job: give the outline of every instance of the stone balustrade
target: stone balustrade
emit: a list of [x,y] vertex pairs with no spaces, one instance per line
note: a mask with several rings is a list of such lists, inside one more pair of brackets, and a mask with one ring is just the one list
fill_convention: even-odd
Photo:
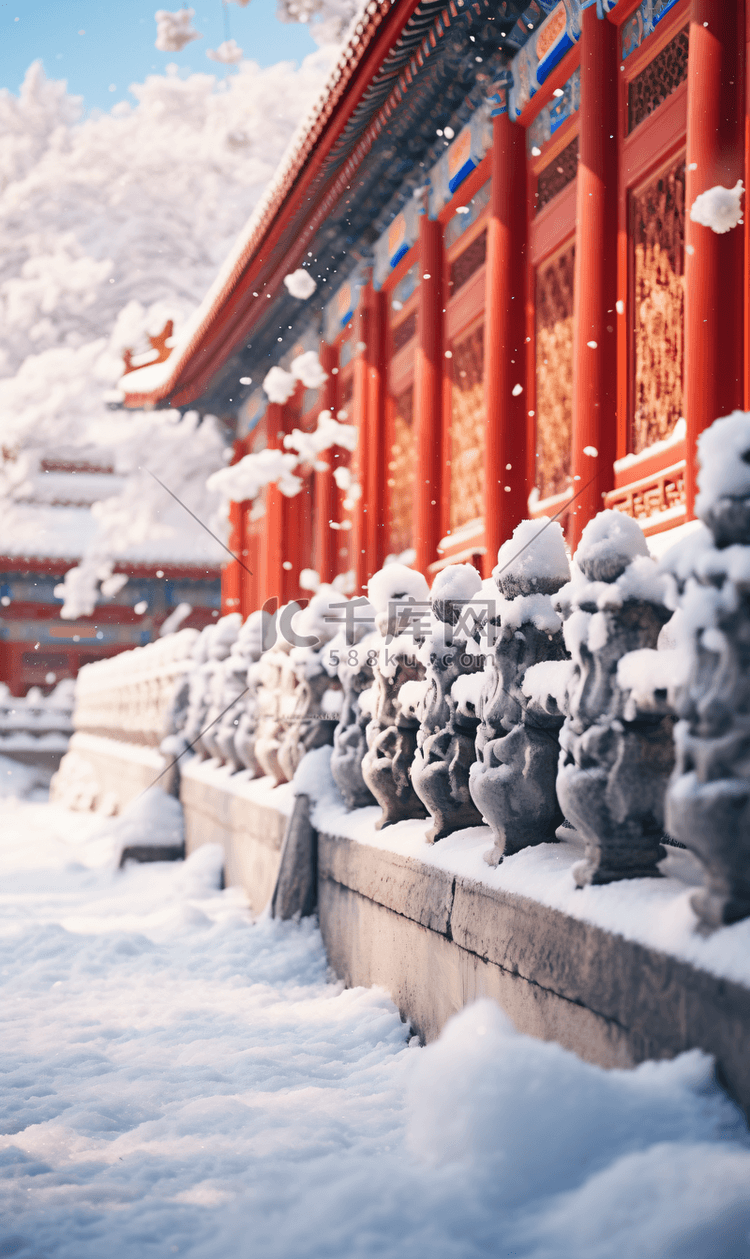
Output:
[[85,666],[80,671],[76,682],[74,724],[75,730],[132,743],[158,747],[167,731],[170,711],[180,685],[194,668],[193,652],[200,637],[198,630],[184,629],[149,644]]
[[45,696],[39,687],[32,687],[25,697],[13,697],[5,685],[0,686],[0,755],[34,768],[40,785],[44,784],[49,776],[58,766],[67,749],[73,726],[74,684],[71,678],[60,682],[51,693]]
[[666,844],[690,848],[705,869],[706,887],[691,900],[703,930],[750,916],[750,773],[746,751],[750,702],[750,414],[738,413],[717,422],[701,439],[701,530],[657,564],[635,519],[606,509],[586,526],[576,553],[569,562],[560,525],[550,520],[524,521],[500,550],[493,578],[483,582],[469,565],[447,566],[429,589],[423,575],[395,562],[371,578],[367,596],[347,600],[331,587],[321,587],[305,607],[281,609],[276,622],[231,614],[198,634],[191,630],[82,670],[77,691],[76,729],[157,745],[166,731],[173,739],[162,748],[177,757],[189,748],[234,772],[270,775],[277,786],[291,779],[305,752],[331,743],[333,772],[341,797],[350,806],[378,801],[381,828],[423,817],[429,843],[486,821],[495,841],[484,857],[492,867],[528,846],[574,839],[584,856],[571,871],[578,886],[661,876]]

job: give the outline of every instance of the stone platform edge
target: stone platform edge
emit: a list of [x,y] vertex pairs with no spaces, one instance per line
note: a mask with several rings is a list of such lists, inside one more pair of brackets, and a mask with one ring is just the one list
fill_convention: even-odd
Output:
[[349,984],[379,983],[389,990],[401,1012],[425,1041],[435,1038],[448,1017],[479,995],[496,998],[519,1030],[543,1039],[554,1039],[585,1059],[607,1067],[630,1066],[649,1058],[671,1057],[687,1049],[700,1048],[714,1055],[724,1082],[746,1111],[750,1109],[750,1059],[746,1050],[750,1019],[750,989],[713,975],[686,962],[546,906],[529,897],[492,888],[414,860],[338,836],[318,834],[319,909],[321,928],[331,966]]
[[[714,1055],[720,1079],[750,1117],[750,986],[705,970],[693,962],[595,924],[515,890],[494,887],[415,856],[391,850],[381,831],[374,843],[319,829],[317,839],[319,924],[332,970],[349,986],[379,984],[390,993],[401,1014],[425,1042],[435,1039],[449,1017],[469,1001],[484,995],[497,1001],[521,1032],[560,1043],[586,1060],[608,1067],[629,1067],[649,1058],[669,1057],[695,1047]],[[290,784],[272,790],[268,781],[229,774],[212,763],[192,760],[183,765],[180,787],[188,854],[204,843],[220,843],[225,851],[225,882],[242,886],[256,915],[267,907],[277,878],[287,822],[295,801]],[[76,752],[90,757],[94,771],[112,773],[116,741],[75,736]],[[134,756],[132,745],[123,745],[123,762],[152,769],[153,748]]]

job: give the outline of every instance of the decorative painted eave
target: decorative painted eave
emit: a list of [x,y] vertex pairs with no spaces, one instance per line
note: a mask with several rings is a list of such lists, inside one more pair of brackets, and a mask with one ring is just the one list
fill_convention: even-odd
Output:
[[[445,2],[442,0],[370,0],[318,99],[295,133],[271,182],[203,300],[183,330],[169,359],[128,374],[121,383],[130,407],[154,406],[168,401],[178,405],[201,390],[191,387],[197,374],[203,381],[213,368],[215,357],[208,345],[222,311],[239,300],[238,283],[255,284],[263,262],[263,254],[270,251],[281,226],[282,208],[288,214],[300,205],[327,161],[337,168],[393,86]],[[200,372],[185,372],[199,355]]]
[[[170,357],[163,363],[148,365],[125,376],[121,383],[128,407],[185,406],[198,399],[232,349],[268,312],[267,297],[276,298],[285,274],[299,264],[319,228],[335,208],[380,135],[397,112],[439,42],[454,22],[480,17],[489,0],[374,0],[370,0],[318,99],[290,142],[275,176],[226,259],[208,293],[183,330]],[[527,20],[531,15],[538,25],[558,8],[580,12],[580,0],[533,0],[525,5],[512,5],[518,15],[506,44],[508,59],[521,51],[535,29]],[[617,0],[602,0],[606,12]]]

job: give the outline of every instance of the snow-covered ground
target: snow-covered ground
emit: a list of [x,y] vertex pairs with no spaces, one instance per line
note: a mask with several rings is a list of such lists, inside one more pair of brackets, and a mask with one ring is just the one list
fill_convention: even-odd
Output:
[[438,1044],[422,1050],[411,1038],[386,994],[377,990],[345,990],[329,978],[315,923],[252,922],[240,891],[218,891],[218,851],[208,846],[183,863],[115,869],[103,819],[11,797],[0,804],[0,976],[4,1022],[0,1054],[0,1256],[129,1259],[182,1255],[203,1259],[365,1259],[518,1256],[538,1259],[739,1259],[750,1250],[750,1142],[742,1119],[712,1082],[710,1062],[698,1052],[626,1073],[591,1067],[558,1047],[516,1035],[491,1003],[478,1003],[451,1021]]

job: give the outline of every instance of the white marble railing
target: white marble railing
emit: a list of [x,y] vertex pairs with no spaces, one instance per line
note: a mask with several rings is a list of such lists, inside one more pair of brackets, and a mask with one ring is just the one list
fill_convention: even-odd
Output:
[[178,683],[193,666],[192,653],[199,634],[195,629],[185,629],[152,643],[85,666],[81,669],[76,683],[74,725],[76,730],[105,735],[129,742],[158,746],[165,734],[165,723]]
[[12,755],[19,752],[48,751],[64,752],[73,729],[72,719],[74,698],[72,681],[66,681],[59,684],[50,695],[44,696],[40,689],[33,687],[25,697],[15,697],[10,694],[7,687],[0,688],[0,754]]

